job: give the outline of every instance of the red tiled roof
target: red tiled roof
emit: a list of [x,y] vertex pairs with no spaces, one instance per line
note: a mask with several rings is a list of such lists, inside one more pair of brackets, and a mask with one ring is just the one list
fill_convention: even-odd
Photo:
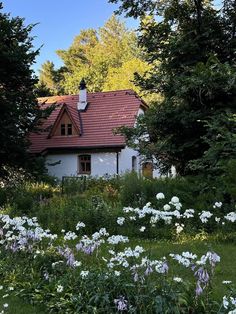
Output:
[[48,137],[50,130],[39,133],[31,133],[29,137],[31,142],[30,151],[33,153],[39,153],[48,149],[57,148],[91,148],[123,146],[125,145],[125,140],[123,136],[113,134],[113,129],[124,125],[130,127],[134,125],[139,108],[144,105],[141,99],[131,90],[122,90],[120,91],[89,93],[87,95],[87,99],[88,103],[86,111],[82,111],[78,114],[77,105],[79,99],[79,95],[65,96],[55,96],[39,98],[39,102],[42,103],[42,107],[55,103],[57,104],[56,108],[42,125],[42,129],[46,129],[55,123],[62,107],[65,104],[73,120],[80,132],[80,136],[56,136]]

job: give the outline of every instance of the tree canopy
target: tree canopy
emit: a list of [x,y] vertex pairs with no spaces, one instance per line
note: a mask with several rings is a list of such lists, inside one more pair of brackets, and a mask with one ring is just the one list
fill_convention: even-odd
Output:
[[[119,13],[124,12],[129,16],[140,18],[139,39],[139,45],[144,51],[145,60],[152,66],[147,76],[137,76],[137,81],[144,90],[151,92],[160,93],[162,97],[147,113],[136,130],[124,130],[129,138],[133,140],[139,136],[139,148],[142,153],[156,156],[160,167],[165,171],[172,165],[176,166],[178,173],[183,174],[197,172],[211,171],[215,174],[219,172],[224,158],[231,159],[236,157],[235,119],[236,93],[236,1],[230,0],[223,1],[221,8],[215,7],[213,2],[201,0],[180,1],[128,0],[110,0],[110,2],[120,3]],[[149,132],[149,139],[141,136],[144,132]]]
[[139,87],[135,86],[134,82],[134,73],[144,74],[149,68],[148,64],[143,60],[141,51],[137,44],[137,36],[134,31],[128,30],[123,22],[120,21],[114,15],[98,30],[92,29],[82,30],[78,36],[76,36],[71,46],[66,50],[56,50],[64,64],[63,69],[55,70],[53,62],[48,61],[43,65],[40,74],[40,82],[43,82],[50,90],[52,94],[58,94],[62,93],[71,94],[77,93],[79,84],[83,77],[86,81],[89,91],[103,91],[107,90],[132,88],[137,91],[141,91]]
[[46,112],[41,111],[37,102],[34,92],[34,87],[38,79],[34,76],[32,68],[35,58],[39,51],[33,49],[33,38],[29,35],[34,25],[24,26],[24,19],[17,17],[13,18],[8,14],[2,13],[2,5],[0,2],[0,123],[1,125],[0,140],[1,145],[0,150],[0,177],[6,176],[6,167],[27,168],[33,170],[32,166],[33,160],[28,153],[29,144],[27,140],[27,135],[35,126],[39,120],[43,117]]

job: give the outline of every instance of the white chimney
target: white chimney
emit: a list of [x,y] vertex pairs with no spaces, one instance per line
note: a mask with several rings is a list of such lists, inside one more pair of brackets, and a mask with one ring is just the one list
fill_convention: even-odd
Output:
[[79,101],[77,105],[78,110],[81,111],[85,110],[87,105],[87,93],[86,84],[84,79],[82,79],[79,86]]

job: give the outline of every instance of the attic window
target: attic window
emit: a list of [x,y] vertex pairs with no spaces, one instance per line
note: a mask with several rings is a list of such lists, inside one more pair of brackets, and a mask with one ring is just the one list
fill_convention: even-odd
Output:
[[81,174],[91,174],[91,155],[80,155],[79,158],[78,171],[79,169],[78,173]]
[[72,135],[72,124],[67,124],[67,135]]
[[61,124],[61,134],[62,136],[66,135],[66,131],[65,124]]
[[71,123],[67,124],[61,124],[61,136],[72,135],[73,132],[72,125]]

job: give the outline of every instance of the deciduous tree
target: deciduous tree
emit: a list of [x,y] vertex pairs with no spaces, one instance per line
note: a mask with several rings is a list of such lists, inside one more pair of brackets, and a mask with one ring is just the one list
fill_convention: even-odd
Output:
[[[213,2],[201,0],[179,1],[127,0],[110,0],[110,2],[120,3],[119,12],[125,12],[129,16],[140,18],[140,30],[139,44],[145,52],[145,60],[152,65],[149,75],[138,77],[137,81],[144,90],[161,94],[163,98],[150,109],[137,130],[126,130],[126,134],[133,139],[138,135],[140,139],[139,149],[143,153],[156,156],[160,166],[165,172],[173,163],[181,175],[199,171],[217,171],[216,162],[219,166],[223,158],[236,158],[235,144],[226,145],[226,140],[233,141],[235,128],[235,121],[234,116],[236,105],[236,78],[235,74],[236,56],[236,0],[228,0],[223,2],[222,8],[216,8]],[[216,150],[217,143],[221,133],[224,138]],[[140,136],[144,132],[149,132],[150,138]],[[222,129],[227,129],[227,139],[222,133]],[[215,131],[219,136],[214,135]]]

